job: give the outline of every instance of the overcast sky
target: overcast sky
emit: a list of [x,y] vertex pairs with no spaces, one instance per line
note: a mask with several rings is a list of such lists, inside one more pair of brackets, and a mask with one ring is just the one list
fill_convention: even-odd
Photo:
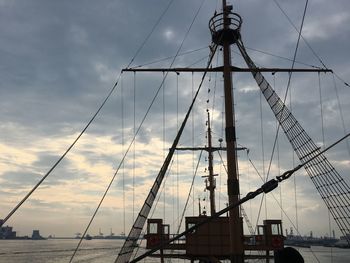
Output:
[[[167,6],[170,1],[156,0],[48,1],[44,0],[10,1],[0,0],[0,70],[1,74],[0,89],[0,218],[4,218],[11,210],[53,165],[78,135],[96,111],[116,81],[121,71],[132,59]],[[162,81],[163,73],[130,73],[124,72],[114,93],[95,120],[70,153],[38,189],[7,223],[15,228],[20,236],[31,234],[32,229],[40,229],[43,235],[70,236],[83,231],[130,143],[134,129],[138,128]],[[200,74],[183,73],[178,75],[170,73],[154,102],[127,157],[116,178],[89,232],[93,236],[101,229],[105,234],[127,232],[163,162],[164,157],[189,106],[193,92],[199,86]],[[133,61],[132,66],[170,67],[172,59],[148,65],[148,63],[176,55],[199,7],[199,12],[173,66],[190,66],[205,67],[211,41],[208,22],[216,10],[220,11],[220,1],[202,0],[175,0]],[[292,62],[269,54],[291,59],[294,53],[298,34],[276,3],[280,5],[293,23],[300,28],[305,1],[268,0],[229,1],[243,18],[242,38],[251,56],[260,67],[290,67]],[[320,74],[320,84],[317,73],[296,73],[292,75],[291,89],[292,111],[301,124],[319,146],[328,145],[343,136],[350,128],[350,90],[342,81],[330,74]],[[295,67],[322,66],[315,54],[344,81],[350,81],[350,57],[349,53],[350,33],[350,2],[345,0],[310,0],[302,33],[308,44],[301,40],[298,51]],[[248,72],[233,75],[237,126],[238,143],[250,149],[249,155],[261,174],[267,171],[277,124],[264,99],[261,108],[259,89]],[[298,225],[301,234],[308,234],[311,230],[318,235],[328,234],[328,215],[323,202],[305,171],[300,171],[287,182],[282,184],[282,206],[289,218],[283,213],[283,229]],[[210,109],[213,119],[213,139],[216,145],[223,134],[222,107],[222,74],[210,74],[206,79],[183,138],[180,142],[181,146],[204,146],[205,136],[206,108]],[[153,217],[165,215],[173,230],[183,207],[200,153],[182,152],[173,160],[163,193]],[[279,135],[279,164],[276,155],[273,159],[270,178],[298,164],[284,135]],[[246,152],[239,152],[241,195],[259,187],[262,182],[248,161]],[[346,181],[350,182],[350,154],[344,141],[326,154]],[[206,160],[202,158],[198,170],[195,189],[187,214],[198,213],[198,196],[203,207],[209,208],[203,180],[200,176],[205,175]],[[215,173],[221,174],[217,178],[217,209],[224,208],[226,200],[226,175],[219,156],[215,156]],[[287,74],[280,73],[273,76],[267,72],[267,78],[280,96],[284,97],[287,84]],[[260,202],[259,198],[246,205],[245,209],[252,223],[256,223]],[[279,218],[281,213],[271,194],[267,199],[267,217]],[[242,59],[232,47],[233,65],[244,66]],[[221,63],[222,52],[218,51],[218,58],[214,58],[214,66]],[[280,202],[280,191],[275,189],[274,197]],[[265,218],[264,206],[259,223]],[[184,56],[180,53],[197,50]],[[332,220],[332,229],[339,233]],[[339,102],[344,119],[340,115]]]

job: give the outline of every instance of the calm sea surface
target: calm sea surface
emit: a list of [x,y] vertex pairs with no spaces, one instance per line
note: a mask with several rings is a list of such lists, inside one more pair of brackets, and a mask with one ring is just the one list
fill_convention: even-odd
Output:
[[[77,244],[78,240],[70,239],[52,239],[39,241],[25,240],[0,240],[0,263],[24,263],[35,262],[42,263],[46,262],[57,263],[69,262],[71,256]],[[123,243],[123,240],[91,240],[83,242],[81,247],[74,259],[73,262],[86,262],[97,263],[102,262],[106,263],[110,262],[114,262]],[[298,249],[307,263],[346,263],[350,262],[350,249],[344,249],[320,247],[312,247],[311,250],[307,248]],[[142,262],[160,262],[158,259],[145,259],[147,260]],[[172,260],[172,262],[183,262],[183,260]]]

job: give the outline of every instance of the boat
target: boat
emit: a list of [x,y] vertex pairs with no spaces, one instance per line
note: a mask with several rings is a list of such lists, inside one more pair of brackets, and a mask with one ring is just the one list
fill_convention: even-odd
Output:
[[[173,139],[170,148],[164,158],[164,163],[160,164],[159,173],[151,178],[153,183],[143,204],[131,227],[123,245],[116,260],[117,263],[136,262],[148,256],[158,257],[162,262],[169,258],[177,258],[203,262],[217,262],[223,260],[230,260],[234,263],[241,263],[249,259],[262,259],[268,262],[285,246],[285,237],[283,233],[282,218],[266,218],[257,223],[255,229],[250,222],[243,204],[259,196],[272,194],[274,190],[292,177],[297,172],[305,168],[342,233],[347,236],[349,229],[349,187],[325,156],[330,147],[321,147],[311,139],[282,98],[276,92],[263,73],[270,73],[274,76],[280,72],[292,73],[301,72],[321,74],[332,73],[327,67],[295,68],[297,67],[277,68],[258,67],[251,58],[243,41],[244,37],[242,33],[243,20],[240,14],[236,13],[233,5],[228,4],[223,0],[222,5],[209,20],[209,29],[211,36],[211,43],[208,50],[209,56],[206,67],[199,68],[183,67],[152,68],[128,67],[123,69],[121,73],[158,72],[162,75],[160,88],[165,86],[168,74],[173,73],[175,77],[187,73],[201,73],[198,91],[193,93],[184,119],[176,128],[173,124]],[[237,140],[235,107],[232,91],[232,74],[245,73],[251,74],[261,92],[261,98],[265,98],[279,124],[277,130],[283,130],[296,155],[300,160],[298,164],[274,176],[268,180],[266,176],[243,197],[242,193],[238,159],[241,151],[248,155],[250,147],[240,146]],[[181,151],[199,151],[207,154],[208,168],[204,177],[204,188],[208,195],[209,205],[202,206],[200,198],[197,211],[190,215],[183,213],[181,220],[184,219],[185,230],[181,232],[183,225],[179,224],[177,229],[171,229],[170,224],[160,217],[152,217],[150,211],[159,197],[176,154]],[[207,105],[207,111],[202,114],[206,124],[206,146],[180,146],[180,139],[188,123],[200,89],[209,74],[223,74],[225,117],[225,132],[218,141],[212,141],[213,116],[218,117],[219,110],[213,110]],[[217,206],[216,199],[218,184],[216,178],[218,172],[214,170],[214,153],[222,154],[227,160],[221,160],[224,168],[221,174],[227,174],[227,208]],[[237,67],[231,63],[231,47],[236,46],[246,67]],[[120,172],[123,162],[142,126],[146,114],[139,127],[132,132],[132,142],[127,149],[113,178]],[[143,238],[145,239],[147,252],[131,259]],[[51,169],[41,181],[2,222],[5,223],[20,206],[50,173]],[[221,52],[222,58],[222,65],[213,66],[214,57]],[[90,224],[79,238],[88,240],[92,238],[87,232]],[[152,160],[153,156],[144,161],[146,166],[153,161],[159,164],[158,159]],[[76,140],[72,145],[53,167],[53,170],[74,145]],[[329,146],[333,147],[346,139],[347,135]],[[242,221],[246,221],[250,234],[245,230]],[[156,143],[150,142],[148,148],[156,148]],[[118,237],[112,234],[104,238],[114,239]],[[76,138],[78,140],[86,129]],[[117,81],[113,89],[121,82]],[[113,181],[107,187],[106,194]],[[90,223],[99,209],[98,207]],[[143,178],[144,182],[150,178]],[[190,190],[188,196],[193,195]],[[164,207],[166,202],[164,193]],[[146,110],[147,114],[151,107]],[[327,181],[331,178],[332,182]]]

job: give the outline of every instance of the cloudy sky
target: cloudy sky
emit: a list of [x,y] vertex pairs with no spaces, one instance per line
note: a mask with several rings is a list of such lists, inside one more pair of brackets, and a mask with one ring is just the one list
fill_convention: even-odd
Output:
[[[12,1],[0,0],[0,70],[1,74],[0,91],[0,218],[4,218],[11,210],[54,164],[87,124],[117,80],[121,70],[136,56],[131,65],[148,67],[191,66],[204,67],[208,59],[210,40],[208,21],[216,10],[220,11],[220,1],[208,0],[174,0],[161,20],[169,1],[154,0],[50,1],[42,0]],[[33,229],[40,229],[43,235],[70,236],[83,231],[114,174],[131,142],[135,128],[140,130],[89,232],[92,236],[100,230],[105,234],[127,232],[158,172],[190,103],[193,92],[197,89],[201,75],[196,73],[169,74],[161,87],[163,73],[132,73],[124,72],[116,89],[98,116],[72,150],[47,179],[7,223],[15,228],[19,235],[29,235]],[[304,8],[304,1],[269,0],[230,1],[243,19],[242,36],[249,53],[259,66],[272,67],[290,67],[298,36],[290,21],[299,29]],[[350,90],[339,78],[329,74],[311,74],[297,73],[292,75],[291,90],[288,102],[300,123],[319,146],[328,145],[343,136],[350,128]],[[302,32],[308,44],[301,40],[298,51],[296,67],[322,66],[315,54],[344,81],[349,81],[350,65],[349,45],[350,41],[350,2],[345,0],[310,0]],[[233,75],[237,124],[238,143],[249,148],[249,156],[261,175],[267,172],[277,125],[251,76],[247,72]],[[263,205],[259,224],[264,217],[277,218],[282,216],[275,199],[282,202],[284,229],[297,225],[301,234],[308,234],[311,230],[318,235],[328,234],[328,215],[324,204],[304,171],[300,171],[288,182],[282,183],[282,194],[277,190],[267,198],[266,213]],[[180,145],[185,146],[205,146],[206,109],[210,109],[213,120],[213,140],[216,144],[223,135],[222,107],[222,74],[208,74]],[[173,229],[179,220],[199,157],[199,152],[179,152],[173,162],[153,217],[165,217]],[[279,135],[279,155],[273,157],[270,178],[298,164],[284,135]],[[200,162],[194,191],[191,195],[187,214],[198,214],[198,197],[203,208],[208,208],[208,194],[203,191],[206,162],[204,156]],[[241,194],[261,186],[261,180],[247,158],[246,152],[239,152]],[[350,154],[344,142],[327,152],[327,156],[349,185]],[[224,166],[216,154],[215,173],[221,174],[217,178],[217,209],[224,208],[226,201],[226,178]],[[266,77],[282,98],[287,85],[287,76],[283,73],[272,75],[267,72]],[[244,206],[252,224],[256,223],[260,202],[259,198]],[[233,65],[244,66],[242,59],[233,46]],[[220,65],[222,53],[219,49],[214,65]],[[159,87],[159,92],[147,116],[145,115]],[[332,228],[339,235],[335,223],[331,221]],[[178,51],[179,55],[174,62],[173,57]],[[290,19],[281,12],[279,5]]]

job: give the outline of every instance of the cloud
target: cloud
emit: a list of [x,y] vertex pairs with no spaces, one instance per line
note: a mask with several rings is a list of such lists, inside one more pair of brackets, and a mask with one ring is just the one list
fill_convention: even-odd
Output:
[[[5,205],[0,210],[0,218],[45,174],[83,129],[114,84],[120,71],[133,59],[132,66],[148,63],[165,57],[174,56],[199,6],[201,1],[175,1],[135,58],[133,56],[168,3],[161,1],[120,1],[104,0],[100,3],[29,1],[1,1],[0,20],[1,43],[0,124],[1,141],[0,146],[0,197]],[[95,120],[65,159],[23,208],[26,222],[15,216],[10,223],[25,232],[37,225],[51,234],[73,235],[89,218],[118,167],[141,121],[145,117],[144,122],[136,138],[134,162],[133,144],[118,173],[96,222],[121,233],[123,207],[125,202],[127,223],[132,220],[132,206],[137,214],[160,168],[187,110],[201,78],[200,74],[170,73],[161,88],[163,73],[124,73],[115,92]],[[262,115],[264,134],[260,130],[260,97],[258,88],[249,73],[233,74],[238,143],[250,149],[250,157],[261,174],[267,170],[276,130],[275,120],[266,103],[262,99]],[[310,5],[305,22],[304,36],[324,61],[345,79],[349,72],[346,44],[350,40],[346,25],[349,18],[349,4],[346,0],[331,4],[320,0],[317,6]],[[246,46],[288,58],[293,57],[297,34],[288,21],[273,2],[254,1],[241,3],[236,1],[233,9],[243,16],[242,36]],[[214,143],[224,136],[223,125],[223,95],[221,74],[212,74],[206,80],[179,144],[183,146],[202,146],[206,144],[206,109],[209,108],[214,119],[212,125]],[[322,145],[318,76],[294,73],[292,77],[291,93],[293,113],[318,145]],[[187,196],[199,153],[183,152],[176,154],[165,188],[165,202],[161,196],[159,206],[164,206],[172,221],[172,206],[178,190],[180,196],[179,205],[181,211]],[[344,134],[332,77],[321,74],[325,142],[327,146]],[[301,220],[305,223],[304,232],[312,228],[311,214],[325,215],[322,202],[315,197],[310,179],[302,174],[297,176]],[[210,44],[210,35],[207,24],[217,5],[214,1],[206,1],[193,26],[181,52],[202,48]],[[246,152],[239,152],[242,194],[261,185],[261,181],[246,158]],[[270,177],[291,168],[294,164],[288,141],[280,133],[279,140],[280,168],[275,154],[271,168]],[[209,49],[202,49],[176,58],[174,66],[187,67],[197,61],[196,67],[205,67]],[[251,50],[247,50],[258,65],[269,67],[290,67],[292,62]],[[348,154],[343,144],[326,154],[343,174],[348,174]],[[346,130],[350,129],[348,123],[350,94],[340,81],[336,80]],[[215,168],[222,175],[217,178],[218,200],[222,209],[226,201],[226,176],[222,164],[218,161]],[[281,5],[296,25],[300,24],[303,5],[281,0]],[[284,97],[288,75],[281,73],[265,74],[280,96]],[[296,60],[319,66],[319,61],[301,40]],[[293,183],[283,183],[285,210],[293,215]],[[202,178],[197,178],[195,191],[191,195],[190,210],[198,206],[197,197],[206,195]],[[233,65],[245,67],[243,59],[232,51]],[[172,59],[148,66],[169,67]],[[207,162],[201,161],[198,176],[203,175]],[[260,199],[251,204],[253,210],[259,210]],[[214,64],[222,65],[221,50]],[[264,140],[265,163],[262,159],[262,136]],[[71,216],[72,227],[62,225]],[[273,217],[280,213],[277,208],[269,211]],[[319,226],[319,233],[324,234],[325,226]],[[277,207],[273,199],[267,198],[273,207]],[[154,98],[149,114],[145,115]],[[181,187],[177,190],[177,178]],[[43,221],[46,212],[48,219]],[[287,220],[286,227],[291,225]]]

